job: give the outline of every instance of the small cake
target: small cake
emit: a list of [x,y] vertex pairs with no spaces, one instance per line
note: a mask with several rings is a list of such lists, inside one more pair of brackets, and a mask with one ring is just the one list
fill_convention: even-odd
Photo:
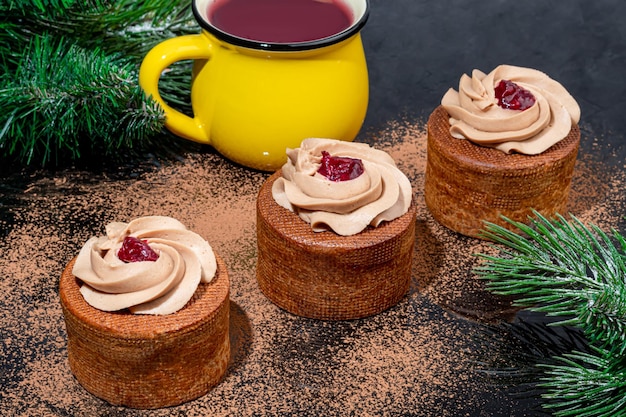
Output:
[[579,121],[580,109],[576,102],[563,86],[542,72],[533,69],[502,65],[487,74],[474,70],[471,77],[462,75],[458,91],[451,89],[444,95],[440,106],[435,109],[428,119],[427,160],[424,191],[426,204],[435,220],[450,229],[467,236],[479,237],[486,221],[512,228],[502,217],[525,223],[535,210],[548,218],[565,211],[580,141]]
[[106,226],[106,236],[90,238],[78,254],[65,268],[60,279],[60,299],[67,329],[69,365],[78,382],[89,392],[113,404],[137,408],[157,408],[177,405],[204,395],[221,380],[226,371],[230,357],[229,322],[229,279],[225,265],[204,239],[173,218],[158,216],[137,218],[129,223],[114,222]]
[[416,207],[413,202],[411,184],[389,155],[366,144],[315,138],[303,140],[299,149],[287,149],[288,162],[262,185],[257,200],[257,241],[258,247],[257,278],[261,291],[276,305],[296,315],[323,320],[345,320],[361,318],[379,313],[397,304],[408,292],[411,276],[411,268],[415,238]]

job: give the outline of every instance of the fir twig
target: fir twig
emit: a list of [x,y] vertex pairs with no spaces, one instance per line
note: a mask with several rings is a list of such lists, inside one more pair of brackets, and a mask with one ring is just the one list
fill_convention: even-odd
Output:
[[51,40],[35,38],[25,52],[23,60],[15,72],[1,77],[0,106],[6,111],[0,114],[0,152],[5,156],[15,156],[26,164],[30,164],[37,157],[44,163],[67,154],[76,159],[82,151],[111,153],[122,147],[134,145],[138,147],[152,135],[161,131],[163,120],[162,110],[152,101],[147,99],[137,84],[135,66],[117,57],[103,54],[100,50],[86,50],[64,41],[53,44]]
[[608,351],[596,348],[594,354],[575,351],[555,358],[560,364],[541,365],[545,370],[545,376],[539,386],[548,389],[542,396],[547,401],[544,407],[554,411],[555,415],[561,417],[616,417],[626,415],[626,377],[622,361],[617,359]]
[[[188,0],[147,0],[139,2],[132,0],[10,0],[0,3],[0,104],[4,107],[0,122],[0,155],[27,165],[38,164],[44,166],[68,159],[73,160],[93,152],[106,155],[125,147],[126,152],[145,149],[155,135],[163,133],[163,115],[156,103],[145,99],[138,85],[137,74],[141,61],[149,49],[165,39],[198,31]],[[168,74],[163,76],[160,85],[164,99],[180,111],[190,114],[189,91],[191,76],[190,62],[175,63]],[[169,147],[163,141],[155,141],[156,149]]]
[[540,386],[548,391],[542,396],[546,401],[545,408],[553,411],[556,416],[604,417],[626,415],[626,270],[625,261],[626,240],[614,229],[610,235],[593,225],[588,227],[575,217],[569,222],[560,215],[550,221],[536,212],[528,225],[505,219],[519,229],[519,234],[494,224],[487,224],[483,236],[493,241],[500,250],[500,256],[478,254],[485,262],[475,270],[480,277],[488,281],[487,287],[496,293],[518,297],[517,304],[562,319],[554,325],[575,326],[583,331],[589,343],[590,352],[573,351],[553,358],[556,362],[539,364],[544,368],[545,377],[541,379]]
[[[489,281],[486,287],[498,294],[517,296],[516,304],[553,316],[565,317],[559,324],[577,326],[584,330],[593,343],[601,342],[621,355],[626,351],[625,327],[626,307],[626,270],[624,254],[607,234],[595,226],[587,227],[574,216],[571,223],[559,216],[552,222],[536,213],[537,218],[531,220],[529,225],[511,221],[526,237],[494,224],[488,224],[484,236],[503,246],[501,256],[480,255],[486,262],[477,268],[478,275]],[[613,230],[613,238],[619,242],[624,240]]]
[[139,2],[132,0],[20,0],[0,4],[0,41],[7,40],[14,51],[19,51],[19,47],[27,44],[35,37],[50,35],[72,40],[84,49],[97,48],[108,53],[123,53],[125,57],[140,60],[150,48],[162,40],[179,35],[199,32],[192,15],[189,0],[146,0]]

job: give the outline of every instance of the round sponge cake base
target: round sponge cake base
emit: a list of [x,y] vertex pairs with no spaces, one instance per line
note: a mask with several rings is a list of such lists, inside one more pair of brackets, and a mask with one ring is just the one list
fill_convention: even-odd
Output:
[[579,126],[573,125],[568,136],[539,155],[506,154],[496,149],[476,145],[469,141],[452,137],[449,132],[449,115],[443,107],[439,105],[430,116],[428,121],[427,158],[424,191],[426,205],[435,219],[444,226],[466,236],[479,237],[486,221],[514,230],[513,226],[503,220],[503,216],[515,221],[526,223],[533,209],[549,219],[557,213],[565,214],[569,192],[580,141]]
[[71,273],[75,258],[65,267],[60,280],[60,298],[65,320],[68,339],[68,355],[71,371],[82,386],[94,395],[113,404],[135,408],[150,409],[177,405],[204,395],[221,380],[227,369],[230,357],[229,320],[229,279],[225,263],[216,255],[218,268],[216,275],[209,284],[200,284],[193,297],[184,308],[173,314],[159,316],[153,315],[135,315],[126,311],[116,312],[105,312],[94,308],[86,303],[79,290],[80,281]]
[[377,314],[397,304],[408,293],[411,277],[411,267],[415,237],[416,207],[413,203],[406,214],[390,222],[384,222],[376,228],[369,227],[362,232],[352,236],[340,236],[331,231],[314,232],[309,224],[290,211],[278,205],[273,199],[271,190],[273,182],[282,175],[278,170],[263,184],[257,197],[257,234],[258,256],[256,275],[260,289],[274,304],[295,315],[322,320],[350,320]]

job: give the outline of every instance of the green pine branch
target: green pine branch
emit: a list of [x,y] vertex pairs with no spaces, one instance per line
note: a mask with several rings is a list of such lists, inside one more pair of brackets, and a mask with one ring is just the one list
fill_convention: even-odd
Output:
[[552,316],[565,317],[557,324],[578,326],[583,329],[592,342],[610,346],[620,355],[626,351],[626,287],[625,240],[614,230],[611,238],[596,226],[587,227],[574,217],[570,223],[561,216],[550,222],[536,212],[537,218],[531,220],[529,225],[511,221],[525,236],[516,233],[494,224],[489,224],[483,234],[487,238],[502,246],[500,256],[479,255],[486,261],[475,271],[488,282],[487,287],[495,293],[516,296],[516,304]]
[[487,288],[496,293],[516,297],[516,304],[561,319],[553,325],[570,326],[581,329],[589,342],[590,352],[575,351],[554,357],[555,362],[541,364],[545,375],[540,385],[547,390],[545,407],[558,416],[604,417],[626,415],[626,266],[625,261],[626,241],[615,229],[609,235],[594,225],[588,227],[575,217],[568,221],[561,216],[549,220],[535,212],[528,225],[505,219],[518,229],[519,233],[491,223],[487,223],[483,236],[493,241],[499,251],[499,255],[478,254],[485,261],[475,269],[480,278],[487,280]]
[[146,98],[136,81],[136,69],[134,65],[118,57],[107,55],[98,50],[86,50],[64,41],[56,42],[46,38],[35,38],[26,50],[22,61],[15,72],[1,76],[0,105],[4,110],[0,115],[0,152],[5,156],[15,156],[27,165],[37,161],[56,161],[66,155],[73,159],[80,157],[82,152],[111,154],[123,147],[142,146],[155,134],[161,131],[163,124],[163,113],[156,103]]
[[624,365],[621,360],[616,360],[608,350],[596,349],[594,354],[578,352],[577,351],[555,358],[561,364],[540,365],[545,371],[545,375],[539,385],[548,391],[541,396],[546,400],[545,408],[553,411],[557,417],[617,417],[626,415],[626,377]]
[[[75,160],[88,154],[107,155],[144,150],[163,129],[164,116],[157,104],[144,97],[138,85],[138,67],[148,50],[164,39],[198,31],[188,0],[146,0],[139,2],[132,0],[11,0],[0,3],[0,103],[3,109],[0,119],[0,157],[18,161],[25,165],[54,165],[65,160]],[[191,77],[190,62],[173,64],[172,69],[161,81],[162,95],[172,106],[186,113],[190,112],[189,91]],[[166,141],[156,141],[156,151]]]
[[7,40],[9,49],[20,51],[17,47],[27,45],[33,37],[50,35],[70,39],[85,49],[98,48],[108,53],[123,53],[127,58],[141,59],[149,49],[164,39],[185,34],[199,32],[197,24],[193,18],[189,1],[183,0],[146,0],[139,2],[131,0],[19,0],[0,4],[0,41]]

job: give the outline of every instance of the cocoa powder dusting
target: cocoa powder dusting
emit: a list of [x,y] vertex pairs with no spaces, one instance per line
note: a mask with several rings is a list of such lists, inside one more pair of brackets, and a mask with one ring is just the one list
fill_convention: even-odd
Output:
[[[480,261],[472,254],[493,251],[489,244],[453,233],[435,222],[424,205],[423,183],[426,160],[426,139],[423,121],[397,121],[364,138],[372,145],[389,152],[412,182],[419,212],[411,291],[396,307],[373,317],[355,321],[327,322],[296,317],[277,308],[262,295],[256,283],[255,201],[258,190],[268,175],[233,166],[215,153],[197,153],[124,179],[73,171],[31,176],[24,191],[1,201],[2,240],[0,244],[0,349],[2,353],[0,412],[2,416],[41,415],[233,416],[307,415],[524,416],[532,414],[528,407],[538,403],[524,404],[477,376],[474,368],[484,355],[498,355],[498,350],[476,342],[481,334],[479,322],[512,318],[515,312],[507,301],[488,294],[471,271]],[[106,222],[125,221],[144,215],[173,216],[207,239],[228,265],[231,282],[231,322],[232,362],[224,380],[207,395],[183,405],[165,410],[141,411],[111,406],[85,391],[73,377],[68,366],[65,329],[58,297],[58,282],[62,269],[90,236],[103,234]],[[585,222],[593,222],[604,228],[615,227],[623,215],[623,170],[607,168],[582,150],[574,174],[569,210]]]

